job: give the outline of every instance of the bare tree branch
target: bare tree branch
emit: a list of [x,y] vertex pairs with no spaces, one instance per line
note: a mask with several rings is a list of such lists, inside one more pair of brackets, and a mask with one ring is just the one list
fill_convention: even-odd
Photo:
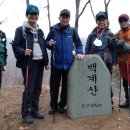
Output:
[[[108,2],[105,1],[107,0],[104,0],[105,11],[107,14],[108,16],[108,7],[111,1],[112,0],[108,0]],[[110,23],[109,21],[109,17],[108,19],[108,28]]]
[[79,17],[79,12],[80,0],[76,0],[76,15],[75,20],[76,22],[78,15]]
[[78,20],[79,18],[83,13],[86,7],[90,2],[90,0],[88,0],[88,1],[84,6],[81,12],[77,18]]
[[78,21],[77,17],[79,16],[79,12],[80,2],[82,0],[77,0],[75,1],[76,3],[76,10],[75,23],[75,27],[77,30],[78,32]]
[[95,20],[96,18],[92,7],[91,0],[90,1],[90,3],[89,1],[91,11],[94,18]]
[[41,9],[47,9],[48,15],[47,14],[49,25],[49,30],[51,26],[50,13],[50,4],[49,0],[47,0],[47,5],[44,6],[44,8],[40,2],[37,1],[39,0],[36,0],[38,4],[39,4]]
[[106,5],[106,0],[104,0],[104,5]]
[[75,23],[75,27],[77,30],[78,32],[78,21],[80,17],[83,13],[87,5],[89,4],[90,0],[88,0],[88,1],[84,6],[80,14],[79,13],[79,8],[80,0],[76,0],[76,14]]
[[6,22],[7,22],[8,18],[7,16],[4,20],[0,21],[0,25]]
[[0,6],[6,1],[4,0],[0,3]]
[[108,0],[107,4],[107,8],[109,4],[111,0]]
[[48,4],[47,8],[48,12],[48,16],[49,26],[49,30],[51,26],[50,13],[50,7],[49,0],[47,0],[47,4]]

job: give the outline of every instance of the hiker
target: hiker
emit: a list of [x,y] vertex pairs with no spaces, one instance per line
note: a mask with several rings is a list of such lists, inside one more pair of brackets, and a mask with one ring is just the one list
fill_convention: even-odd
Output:
[[[70,19],[70,11],[66,9],[62,9],[59,16],[59,23],[56,24],[50,28],[50,31],[46,39],[47,43],[47,47],[51,50],[51,66],[50,85],[50,99],[51,97],[50,105],[51,109],[49,110],[49,114],[54,114],[58,109],[60,113],[64,113],[65,111],[66,102],[67,98],[67,78],[69,70],[74,60],[73,49],[75,46],[76,55],[76,59],[78,60],[82,60],[83,58],[83,54],[82,45],[81,41],[77,32],[75,28],[70,27],[69,23]],[[59,89],[61,78],[62,80],[62,85],[60,97],[60,101],[58,102]]]
[[[118,20],[121,30],[119,30],[116,34],[115,33],[116,39],[118,39],[120,43],[118,44],[125,43],[123,44],[127,43],[124,48],[124,49],[121,48],[123,47],[119,47],[118,46],[118,51],[119,59],[118,57],[119,68],[121,75],[123,83],[122,83],[124,88],[126,101],[124,102],[126,103],[120,104],[119,103],[119,108],[129,108],[129,102],[128,87],[128,79],[130,80],[129,76],[128,78],[128,68],[129,68],[130,70],[130,56],[129,51],[126,50],[130,50],[130,46],[129,48],[128,45],[130,45],[130,33],[129,16],[126,14],[121,14],[118,18]],[[127,69],[127,60],[129,64],[128,63],[128,67]],[[127,48],[126,46],[127,45]],[[124,50],[125,49],[125,52]],[[127,52],[129,53],[126,53]]]
[[1,29],[0,32],[0,88],[1,90],[2,76],[2,71],[6,71],[5,70],[4,66],[6,65],[7,56],[7,52],[6,43],[7,42],[6,35]]
[[[87,39],[85,48],[85,52],[86,56],[88,54],[95,54],[100,56],[106,65],[110,73],[114,72],[116,68],[117,62],[117,56],[116,47],[112,45],[114,43],[110,41],[112,40],[111,39],[115,38],[114,35],[107,26],[108,24],[108,16],[106,12],[100,11],[101,12],[97,13],[96,18],[96,23],[97,25],[89,35]],[[113,96],[112,89],[111,91],[111,97]],[[113,105],[113,100],[112,103]]]
[[23,77],[24,79],[24,84],[25,88],[23,94],[22,104],[22,108],[21,112],[22,114],[22,118],[25,123],[29,124],[33,123],[33,118],[42,119],[44,118],[44,114],[39,111],[39,99],[42,89],[42,83],[44,68],[45,66],[45,69],[48,69],[48,56],[46,48],[46,42],[44,38],[44,34],[42,30],[43,29],[40,29],[37,23],[39,16],[39,10],[37,6],[29,4],[26,9],[26,15],[27,21],[24,22],[22,26],[18,27],[15,32],[14,43],[13,43],[15,55],[17,58],[16,67],[21,68]]

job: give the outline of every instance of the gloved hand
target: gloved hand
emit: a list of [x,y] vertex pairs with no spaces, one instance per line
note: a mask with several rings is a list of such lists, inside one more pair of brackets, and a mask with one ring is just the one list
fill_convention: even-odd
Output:
[[117,47],[119,47],[123,48],[125,45],[125,41],[121,40],[118,40],[118,42],[116,44]]
[[110,40],[110,44],[108,44],[108,48],[112,49],[116,47],[117,41],[115,37],[111,38],[109,38]]
[[126,51],[130,50],[130,44],[129,44],[125,42],[123,49],[125,51]]

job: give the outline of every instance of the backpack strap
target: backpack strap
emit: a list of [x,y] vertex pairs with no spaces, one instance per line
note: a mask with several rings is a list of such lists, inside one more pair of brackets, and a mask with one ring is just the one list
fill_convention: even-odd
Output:
[[74,41],[75,35],[74,27],[70,27],[71,32],[73,40],[73,44],[72,42],[73,46],[73,53],[75,53],[75,49],[76,50]]
[[20,29],[22,33],[24,39],[26,39],[26,35],[25,28],[24,26],[20,26]]
[[51,27],[50,30],[50,34],[53,39],[54,39],[55,26],[55,25]]
[[72,36],[74,40],[75,32],[74,34],[74,29],[75,28],[71,27],[70,28],[72,35]]

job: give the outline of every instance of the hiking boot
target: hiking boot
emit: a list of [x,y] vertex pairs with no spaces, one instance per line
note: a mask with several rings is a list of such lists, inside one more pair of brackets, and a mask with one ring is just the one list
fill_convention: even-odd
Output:
[[59,107],[59,113],[63,114],[64,112],[65,114],[65,108],[63,107]]
[[25,122],[27,124],[32,124],[33,122],[33,120],[31,116],[26,116],[24,117],[23,118],[23,122]]
[[129,108],[129,102],[128,101],[124,101],[126,102],[120,105],[119,104],[119,108]]
[[51,108],[48,113],[51,115],[55,113],[57,110],[58,109]]
[[44,114],[38,111],[33,113],[32,112],[32,117],[38,119],[44,119]]

